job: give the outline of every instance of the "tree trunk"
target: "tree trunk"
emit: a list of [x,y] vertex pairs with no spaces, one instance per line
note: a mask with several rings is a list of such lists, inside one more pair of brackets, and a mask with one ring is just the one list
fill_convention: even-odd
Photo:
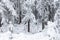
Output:
[[0,19],[0,20],[0,28],[2,25],[1,23],[2,19]]
[[19,25],[21,22],[21,7],[20,0],[17,0],[17,5],[18,9],[19,19]]
[[45,25],[44,20],[44,19],[42,19],[42,31],[44,28],[44,23]]
[[28,32],[30,32],[30,20],[29,18],[28,25]]

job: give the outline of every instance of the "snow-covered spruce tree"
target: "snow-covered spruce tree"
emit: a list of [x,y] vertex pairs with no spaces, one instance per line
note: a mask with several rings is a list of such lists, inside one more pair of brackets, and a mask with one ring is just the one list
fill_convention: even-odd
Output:
[[56,36],[56,40],[60,40],[59,36],[60,38],[59,34],[60,36],[60,1],[58,1],[59,5],[59,6],[56,12],[54,17],[54,21],[56,26],[56,30],[58,35]]
[[[53,2],[54,4],[54,0],[41,0],[39,1],[38,2],[37,9],[39,12],[39,13],[42,17],[41,16],[42,24],[42,29],[44,29],[44,28],[47,23],[47,21],[54,21],[54,18],[55,10]],[[52,10],[53,10],[53,11],[52,12]]]
[[[23,9],[23,6],[22,5],[24,4],[25,0],[9,0],[14,3],[14,6],[13,6],[16,11],[18,15],[18,18],[16,19],[19,25],[21,23],[22,19],[24,16],[24,15],[25,11]],[[23,14],[23,10],[24,12],[24,13]]]
[[[38,0],[37,3],[38,3],[36,8],[37,8],[40,18],[39,16],[40,21],[41,19],[40,23],[42,23],[42,28],[43,30],[45,25],[44,24],[46,17],[45,17],[47,12],[45,8],[46,5],[47,7],[46,2],[47,1],[42,0]],[[46,12],[46,13],[45,14],[45,12]],[[44,20],[44,18],[45,18],[45,19]],[[44,21],[44,22],[43,23],[43,21]]]
[[4,4],[0,2],[0,26],[1,24],[0,28],[0,32],[6,32],[7,30],[7,26],[6,25],[7,23],[4,15],[4,11],[5,11],[7,10],[3,7],[4,5]]
[[[23,6],[22,10],[23,14],[21,15],[24,15],[24,19],[23,17],[22,22],[24,24],[26,24],[28,25],[27,29],[29,33],[31,29],[30,29],[32,26],[30,24],[33,23],[34,19],[35,21],[34,16],[32,12],[31,6],[33,5],[33,1],[31,0],[27,0],[23,3],[22,8]],[[32,1],[32,2],[31,3],[31,1]],[[28,24],[27,24],[27,23],[28,23]]]
[[[10,16],[9,15],[11,16],[8,18],[11,22],[12,21],[13,24],[18,22],[15,22],[18,20],[16,20],[18,16],[17,13],[17,11],[15,10],[13,6],[14,6],[14,3],[9,0],[10,1],[4,2],[6,6],[6,7],[8,10],[9,11],[6,15]],[[12,20],[11,18],[12,16]]]
[[60,8],[59,6],[58,10],[57,10],[54,18],[56,23],[56,27],[58,31],[59,35],[60,33],[59,29],[60,31]]
[[21,16],[22,12],[21,13],[22,9],[21,11],[21,4],[23,3],[19,2],[22,0],[15,0],[17,1],[14,0],[15,8],[19,17],[18,18],[18,24],[22,23],[21,22],[21,18],[22,20]]
[[[16,20],[14,20],[18,17],[16,13],[16,9],[15,11],[13,5],[15,4],[9,1],[11,0],[1,0],[0,5],[0,12],[2,9],[1,15],[2,13],[1,17],[2,15],[2,19],[1,23],[3,24],[1,30],[2,28],[3,33],[5,30],[6,32],[8,28],[9,30],[9,26],[8,23],[9,25],[11,21],[13,25],[14,23],[15,25]],[[6,28],[7,28],[7,29],[6,30]]]

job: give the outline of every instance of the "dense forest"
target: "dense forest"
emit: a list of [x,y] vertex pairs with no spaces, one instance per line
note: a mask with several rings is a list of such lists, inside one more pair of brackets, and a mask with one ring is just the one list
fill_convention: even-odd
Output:
[[0,0],[0,32],[4,32],[2,33],[9,31],[12,33],[18,33],[22,32],[27,33],[33,33],[34,34],[35,33],[42,32],[46,30],[48,31],[49,29],[50,28],[56,31],[56,33],[60,34],[60,0],[57,1],[53,0]]

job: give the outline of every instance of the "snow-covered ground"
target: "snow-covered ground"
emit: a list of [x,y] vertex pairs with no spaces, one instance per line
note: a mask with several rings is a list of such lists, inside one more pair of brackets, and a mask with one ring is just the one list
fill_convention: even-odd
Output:
[[60,40],[60,35],[59,37],[60,33],[59,35],[54,28],[56,24],[52,23],[53,22],[48,22],[48,26],[47,24],[48,27],[46,28],[41,32],[33,34],[29,33],[24,33],[22,32],[18,34],[14,33],[12,33],[9,31],[8,31],[4,33],[0,33],[0,40]]
[[[44,40],[46,40],[44,39],[49,40],[49,37],[47,36],[43,36],[45,35],[41,33],[33,34],[27,34],[22,33],[18,34],[12,34],[12,38],[13,36],[12,40]],[[12,39],[8,39],[11,38],[9,32],[5,32],[7,33],[0,33],[0,40],[10,40]]]

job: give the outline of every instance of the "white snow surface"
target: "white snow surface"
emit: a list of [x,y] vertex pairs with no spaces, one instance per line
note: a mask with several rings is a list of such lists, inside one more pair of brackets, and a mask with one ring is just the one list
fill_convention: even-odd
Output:
[[[18,34],[14,33],[12,33],[9,31],[8,31],[4,33],[0,33],[0,40],[50,40],[50,39],[53,40],[60,40],[59,38],[60,38],[59,34],[60,36],[60,34],[56,33],[54,29],[53,29],[54,26],[55,28],[55,23],[49,22],[48,23],[48,27],[46,26],[48,28],[46,28],[41,32],[33,34],[29,33],[24,33],[22,32]],[[48,36],[49,34],[50,36],[51,37]],[[55,39],[52,38],[55,37]],[[11,38],[12,39],[10,39],[10,38]],[[52,27],[52,26],[53,26],[53,27]]]
[[[18,34],[12,34],[13,38],[12,40],[46,40],[44,39],[49,40],[49,37],[48,36],[44,36],[42,33],[32,34],[27,34],[22,33]],[[0,33],[0,40],[9,40],[9,37],[10,33],[8,32],[4,33]]]

